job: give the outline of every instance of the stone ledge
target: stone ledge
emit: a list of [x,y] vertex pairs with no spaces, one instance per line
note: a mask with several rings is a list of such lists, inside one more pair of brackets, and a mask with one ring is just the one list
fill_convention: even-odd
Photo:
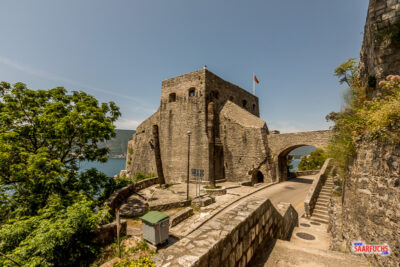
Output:
[[175,226],[186,219],[193,215],[193,208],[189,207],[188,207],[177,213],[172,216],[171,215],[170,222],[170,227],[174,227]]
[[304,202],[305,214],[307,218],[310,218],[316,202],[319,195],[321,189],[327,177],[329,170],[330,172],[331,163],[333,159],[329,158],[325,161],[325,162],[319,173],[315,179],[314,179],[312,184],[306,197]]
[[153,262],[158,266],[246,266],[249,262],[260,245],[264,241],[271,242],[276,238],[288,239],[289,235],[298,222],[297,213],[291,205],[286,203],[279,203],[276,209],[269,200],[254,197],[246,200],[231,210],[216,218],[201,227],[180,240],[175,244],[153,257]]
[[[117,224],[118,223],[115,222],[107,224],[98,227],[98,228],[93,231],[93,241],[98,244],[102,245],[106,245],[111,243],[116,239],[117,235]],[[121,220],[121,225],[120,236],[122,236],[126,234],[127,224],[126,220]]]
[[203,189],[205,193],[210,196],[216,196],[225,195],[227,191],[225,187],[222,186],[221,188],[203,188],[202,191]]
[[181,201],[173,202],[158,204],[154,204],[152,205],[150,201],[149,206],[149,210],[152,211],[156,210],[158,211],[165,210],[182,207],[190,206],[191,202],[191,200],[185,200]]
[[110,197],[105,203],[105,205],[109,206],[111,210],[110,213],[114,214],[116,208],[119,208],[127,198],[128,198],[134,193],[142,189],[146,188],[155,184],[158,182],[158,177],[153,177],[134,183],[130,184],[120,189],[113,193]]

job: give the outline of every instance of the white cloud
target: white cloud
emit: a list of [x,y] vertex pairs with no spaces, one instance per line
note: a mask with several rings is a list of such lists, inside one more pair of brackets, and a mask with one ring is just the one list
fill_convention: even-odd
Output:
[[132,130],[137,128],[137,126],[143,121],[128,119],[119,119],[115,124],[117,129],[125,129]]

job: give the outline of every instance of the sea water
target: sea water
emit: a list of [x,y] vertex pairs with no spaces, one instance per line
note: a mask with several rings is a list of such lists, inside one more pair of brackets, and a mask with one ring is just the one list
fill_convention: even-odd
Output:
[[94,168],[108,176],[112,177],[117,174],[119,174],[121,170],[125,169],[125,165],[126,159],[124,158],[109,158],[107,162],[103,163],[102,163],[98,161],[82,161],[79,163],[80,167],[80,171],[82,172],[89,169]]

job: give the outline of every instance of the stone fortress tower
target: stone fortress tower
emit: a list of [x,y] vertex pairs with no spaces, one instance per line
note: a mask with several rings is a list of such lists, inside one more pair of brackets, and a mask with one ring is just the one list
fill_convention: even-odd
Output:
[[[187,176],[188,140],[187,132],[191,130],[190,153],[190,169],[201,170],[204,174],[202,181],[208,182],[225,180],[230,181],[236,181],[271,182],[272,161],[267,139],[269,133],[266,123],[259,118],[259,105],[258,98],[245,90],[222,79],[206,69],[203,69],[166,80],[162,82],[160,106],[156,112],[137,127],[137,131],[128,145],[126,168],[127,176],[133,176],[137,173],[163,173],[167,183],[185,181]],[[158,153],[158,165],[156,159]]]

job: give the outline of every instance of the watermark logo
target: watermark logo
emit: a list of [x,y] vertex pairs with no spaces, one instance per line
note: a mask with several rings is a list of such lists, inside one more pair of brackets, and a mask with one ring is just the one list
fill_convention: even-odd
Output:
[[353,241],[352,244],[351,249],[354,254],[375,254],[383,256],[388,256],[390,253],[390,247],[387,243],[383,244],[376,245],[366,244],[365,242],[361,241]]

